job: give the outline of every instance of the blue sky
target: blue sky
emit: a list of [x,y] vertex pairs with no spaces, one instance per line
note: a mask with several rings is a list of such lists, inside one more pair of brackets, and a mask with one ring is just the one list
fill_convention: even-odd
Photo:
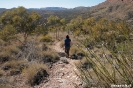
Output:
[[61,7],[72,8],[80,6],[84,6],[88,7],[89,6],[93,6],[105,1],[106,0],[0,0],[0,8],[11,8],[20,6],[24,6],[26,8],[34,8],[49,7]]

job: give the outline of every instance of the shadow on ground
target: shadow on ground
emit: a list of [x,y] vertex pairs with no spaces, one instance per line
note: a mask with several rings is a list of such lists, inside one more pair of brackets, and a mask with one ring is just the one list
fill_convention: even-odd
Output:
[[58,52],[58,53],[60,57],[65,57],[67,55],[63,52]]

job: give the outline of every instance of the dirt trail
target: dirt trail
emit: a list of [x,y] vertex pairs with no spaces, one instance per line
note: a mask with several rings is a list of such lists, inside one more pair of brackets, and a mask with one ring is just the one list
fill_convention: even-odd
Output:
[[[78,88],[74,86],[76,85],[75,84],[80,88],[84,88],[80,86],[82,85],[80,84],[82,84],[78,76],[76,76],[75,72],[79,72],[78,71],[75,65],[73,64],[77,61],[75,60],[73,60],[69,58],[67,58],[67,62],[68,60],[69,64],[64,63],[60,61],[54,64],[53,65],[50,72],[50,75],[47,82],[40,84],[39,87],[35,87],[38,88]],[[64,50],[60,47],[60,43],[62,42],[56,42],[58,43],[54,43],[56,44],[51,47],[55,50],[55,51],[59,53],[60,51],[60,53],[64,53]],[[64,57],[59,57],[62,58],[66,58]]]

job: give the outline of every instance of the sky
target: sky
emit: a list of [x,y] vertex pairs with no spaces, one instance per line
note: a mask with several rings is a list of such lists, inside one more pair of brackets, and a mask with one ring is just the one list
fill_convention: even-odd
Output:
[[26,8],[37,8],[52,7],[59,7],[72,8],[80,6],[91,7],[89,6],[94,6],[105,1],[106,0],[0,0],[0,8],[7,8],[7,9],[16,7],[21,6],[25,7]]

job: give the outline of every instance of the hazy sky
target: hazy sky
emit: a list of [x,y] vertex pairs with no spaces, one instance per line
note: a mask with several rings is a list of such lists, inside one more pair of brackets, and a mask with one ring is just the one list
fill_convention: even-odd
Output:
[[79,6],[84,6],[88,7],[89,6],[93,6],[105,1],[106,0],[0,0],[0,8],[11,8],[20,6],[24,6],[26,8],[34,8],[49,7],[60,7],[73,8]]

